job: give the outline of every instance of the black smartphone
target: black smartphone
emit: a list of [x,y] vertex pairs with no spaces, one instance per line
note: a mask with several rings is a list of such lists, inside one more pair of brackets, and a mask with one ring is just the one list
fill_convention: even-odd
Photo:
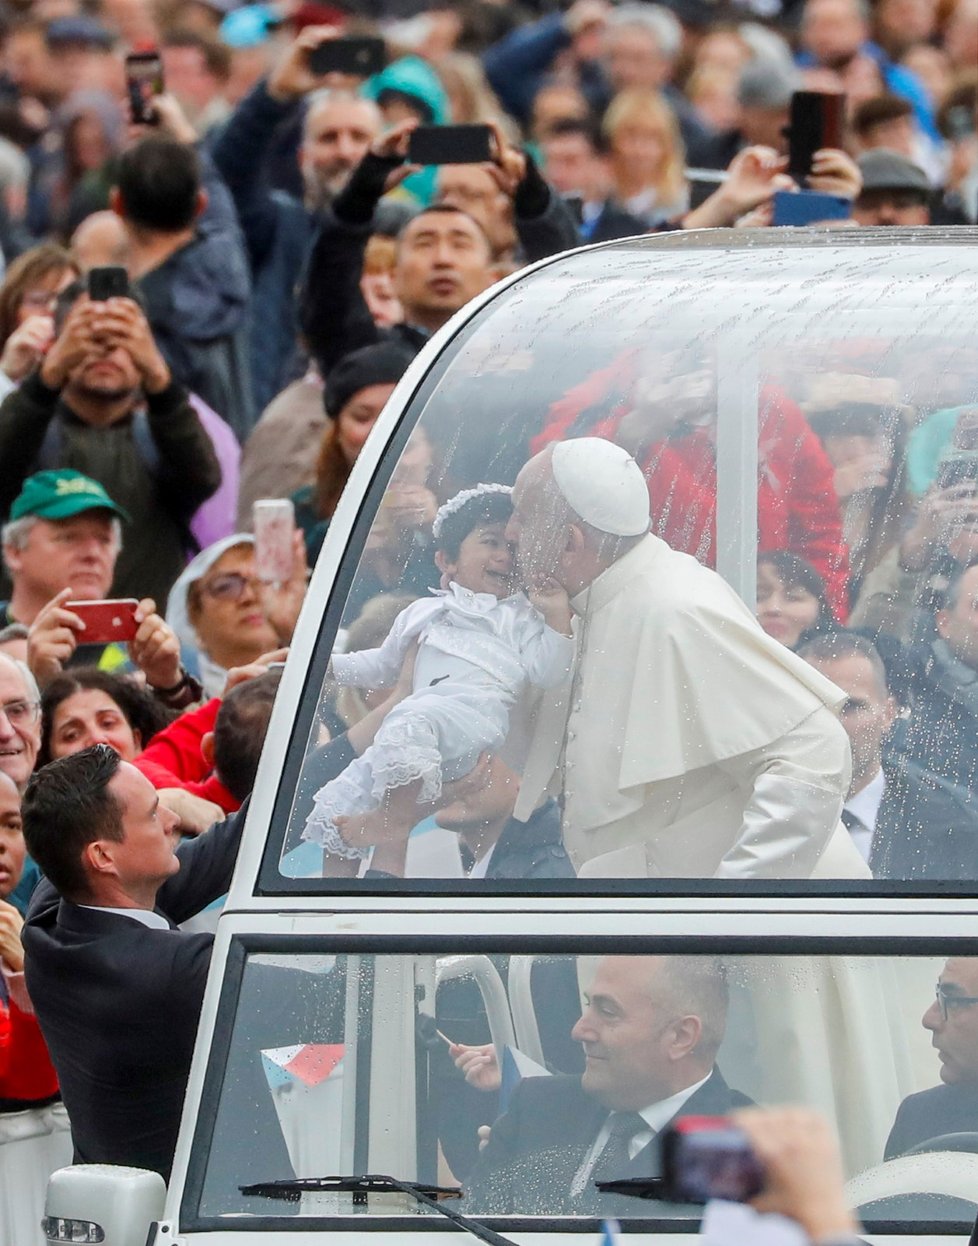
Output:
[[421,165],[438,165],[492,162],[494,155],[494,136],[490,126],[473,124],[469,125],[420,126],[410,134],[408,153],[408,163]]
[[155,97],[163,93],[164,87],[162,60],[159,53],[154,51],[129,54],[125,59],[125,67],[127,90],[133,124],[155,124],[157,119],[154,104]]
[[658,1197],[673,1202],[704,1204],[714,1199],[746,1203],[764,1189],[765,1177],[763,1166],[754,1153],[744,1132],[725,1117],[690,1116],[681,1119],[662,1133],[663,1192]]
[[350,36],[327,40],[309,51],[308,58],[309,69],[316,75],[339,73],[366,78],[382,71],[386,65],[386,46],[383,39],[375,36]]
[[803,186],[811,171],[814,153],[823,148],[842,148],[845,98],[844,94],[800,91],[792,94],[788,132],[788,173]]
[[112,266],[91,268],[87,275],[87,289],[89,297],[92,301],[102,302],[115,297],[127,297],[130,293],[128,273],[124,267]]

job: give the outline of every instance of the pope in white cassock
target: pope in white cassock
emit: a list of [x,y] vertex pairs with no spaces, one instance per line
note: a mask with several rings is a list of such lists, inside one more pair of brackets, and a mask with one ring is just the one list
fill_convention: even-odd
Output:
[[732,589],[716,574],[649,533],[649,495],[643,474],[627,451],[603,439],[581,438],[552,445],[528,462],[516,480],[508,539],[517,543],[521,572],[536,584],[554,580],[569,594],[576,618],[576,654],[571,681],[543,698],[536,719],[515,816],[524,821],[545,793],[562,794],[564,843],[582,874],[595,876],[759,878],[870,877],[839,818],[850,777],[850,747],[835,713],[845,696],[837,687],[765,633]]

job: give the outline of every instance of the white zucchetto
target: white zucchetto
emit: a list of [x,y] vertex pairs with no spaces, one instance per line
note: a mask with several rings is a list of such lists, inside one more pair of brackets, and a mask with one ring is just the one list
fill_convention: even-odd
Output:
[[602,438],[584,437],[555,443],[551,461],[554,479],[561,494],[575,513],[586,523],[600,532],[623,537],[638,536],[648,531],[650,524],[650,503],[647,483],[635,459],[618,445]]

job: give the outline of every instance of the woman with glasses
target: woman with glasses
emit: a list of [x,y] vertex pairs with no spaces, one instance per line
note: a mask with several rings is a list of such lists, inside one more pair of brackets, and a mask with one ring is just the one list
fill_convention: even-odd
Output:
[[19,385],[40,360],[55,336],[55,310],[58,295],[79,276],[79,271],[70,253],[58,244],[45,243],[26,252],[10,265],[0,291],[0,399]]
[[172,588],[167,605],[167,620],[180,639],[183,654],[195,649],[199,676],[207,696],[221,695],[229,668],[253,663],[259,656],[288,644],[305,590],[307,574],[301,533],[295,542],[294,577],[284,585],[262,584],[256,573],[253,535],[239,532],[209,546],[194,558]]

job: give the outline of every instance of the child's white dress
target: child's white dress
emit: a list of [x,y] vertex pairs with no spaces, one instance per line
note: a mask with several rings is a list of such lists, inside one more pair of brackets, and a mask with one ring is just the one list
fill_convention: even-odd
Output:
[[488,593],[475,593],[451,582],[448,589],[414,602],[397,616],[386,640],[379,648],[333,656],[332,669],[338,684],[380,689],[395,684],[409,646],[420,638],[411,694],[388,713],[370,746],[337,777],[318,791],[301,838],[321,843],[331,853],[353,859],[368,855],[347,846],[336,829],[334,817],[374,811],[388,789],[421,779],[420,803],[438,799],[443,781],[452,781],[471,771],[483,751],[498,751],[508,734],[510,709],[527,685],[545,688],[561,683],[571,668],[575,641],[550,628],[522,592],[501,600]]

